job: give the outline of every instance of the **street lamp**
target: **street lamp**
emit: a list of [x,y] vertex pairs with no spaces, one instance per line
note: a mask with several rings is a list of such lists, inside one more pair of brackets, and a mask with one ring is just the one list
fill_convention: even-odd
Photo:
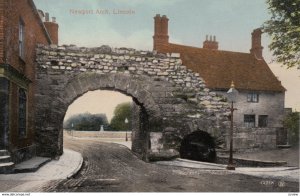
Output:
[[72,122],[71,126],[72,128],[71,133],[73,139],[73,130],[74,124]]
[[232,103],[231,104],[231,108],[230,109],[231,113],[231,117],[230,134],[230,145],[229,160],[228,164],[226,168],[228,170],[235,170],[235,165],[233,163],[233,113],[235,109],[233,106],[233,103],[236,102],[237,96],[238,95],[238,91],[235,88],[234,83],[232,80],[231,87],[227,92],[228,96],[228,102]]
[[127,118],[125,119],[126,129],[125,127],[126,134],[125,141],[128,141],[127,130],[127,126],[128,122],[129,122]]

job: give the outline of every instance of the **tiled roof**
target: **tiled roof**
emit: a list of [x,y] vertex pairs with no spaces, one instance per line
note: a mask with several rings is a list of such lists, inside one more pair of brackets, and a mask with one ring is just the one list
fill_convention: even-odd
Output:
[[231,81],[234,81],[236,88],[242,90],[265,91],[274,91],[281,92],[286,90],[281,84],[281,83],[275,76],[267,64],[264,60],[257,60],[254,56],[249,53],[245,53],[226,51],[206,49],[174,44],[168,43],[170,44],[162,44],[157,47],[158,52],[167,53],[180,53],[183,64],[193,71],[198,72],[205,81],[208,88],[219,90],[226,90],[230,88]]

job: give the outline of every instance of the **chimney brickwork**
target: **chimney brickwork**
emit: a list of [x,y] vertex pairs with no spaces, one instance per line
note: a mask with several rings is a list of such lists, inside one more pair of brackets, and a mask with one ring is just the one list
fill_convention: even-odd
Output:
[[207,34],[206,36],[206,39],[203,43],[203,48],[205,49],[218,50],[218,42],[216,40],[216,36],[214,36],[210,35],[209,39]]
[[153,50],[157,50],[158,46],[161,44],[167,44],[169,43],[168,28],[168,21],[169,19],[164,15],[161,17],[158,13],[154,18],[154,28],[153,45]]
[[56,18],[54,17],[52,17],[52,21],[49,20],[49,13],[45,13],[45,20],[44,24],[51,38],[53,44],[59,45],[58,44],[58,30],[59,26],[56,22]]
[[250,50],[250,53],[256,57],[258,59],[263,59],[263,55],[262,54],[263,48],[261,44],[261,37],[262,31],[259,27],[258,29],[253,30],[252,35],[252,46]]

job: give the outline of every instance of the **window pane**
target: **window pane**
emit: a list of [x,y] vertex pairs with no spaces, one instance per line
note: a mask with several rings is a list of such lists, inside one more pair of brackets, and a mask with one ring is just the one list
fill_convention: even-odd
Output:
[[251,102],[251,94],[248,94],[247,97],[247,101],[250,102]]
[[24,57],[24,39],[25,37],[24,32],[25,34],[24,25],[24,21],[23,23],[22,19],[20,19],[19,24],[19,55],[20,57]]
[[247,96],[247,101],[250,102],[258,102],[258,95],[259,97],[258,93],[252,92],[250,93],[248,93]]
[[244,123],[245,127],[250,128],[255,127],[255,115],[244,115]]

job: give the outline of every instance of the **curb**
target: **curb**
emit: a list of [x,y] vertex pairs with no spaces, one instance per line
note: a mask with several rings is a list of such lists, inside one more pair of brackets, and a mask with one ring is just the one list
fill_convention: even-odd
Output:
[[80,161],[75,170],[68,175],[67,178],[68,179],[69,179],[76,175],[81,169],[83,165],[83,158],[81,153],[77,152],[78,153],[80,154]]

